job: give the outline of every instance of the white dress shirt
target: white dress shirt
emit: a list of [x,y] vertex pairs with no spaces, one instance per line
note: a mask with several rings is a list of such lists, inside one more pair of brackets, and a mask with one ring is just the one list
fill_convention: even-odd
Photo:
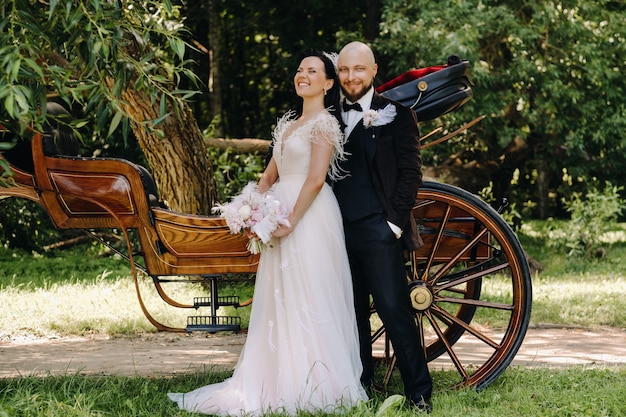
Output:
[[[366,94],[357,101],[361,106],[363,111],[361,112],[353,110],[346,112],[342,111],[342,116],[343,120],[346,125],[345,131],[344,133],[347,138],[357,124],[357,123],[361,121],[363,117],[363,112],[364,112],[370,109],[372,100],[374,93],[374,88],[371,88]],[[350,104],[354,104],[348,100],[344,97],[344,99]]]

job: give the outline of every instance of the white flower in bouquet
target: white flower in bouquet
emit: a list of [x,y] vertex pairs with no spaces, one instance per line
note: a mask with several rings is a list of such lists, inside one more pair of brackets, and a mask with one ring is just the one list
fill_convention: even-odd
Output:
[[288,213],[284,205],[271,194],[271,190],[264,194],[257,192],[257,183],[249,182],[243,189],[240,194],[232,198],[230,203],[216,205],[211,211],[220,213],[220,217],[224,218],[232,234],[249,231],[255,235],[247,244],[248,250],[254,254],[260,253],[270,244],[272,233],[281,225],[289,226]]
[[244,221],[248,220],[251,214],[252,208],[251,209],[250,205],[246,204],[239,208],[238,212],[241,217]]

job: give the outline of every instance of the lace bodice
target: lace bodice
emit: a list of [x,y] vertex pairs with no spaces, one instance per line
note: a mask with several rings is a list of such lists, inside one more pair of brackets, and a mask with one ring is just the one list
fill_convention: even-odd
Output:
[[273,155],[278,167],[279,175],[282,178],[293,175],[304,176],[308,174],[311,157],[311,143],[317,141],[327,141],[334,149],[329,170],[329,176],[334,179],[340,178],[341,174],[338,164],[344,157],[343,145],[345,141],[338,122],[331,114],[325,111],[319,113],[300,126],[290,131],[290,127],[295,121],[295,113],[290,111],[280,118],[273,133],[274,146]]

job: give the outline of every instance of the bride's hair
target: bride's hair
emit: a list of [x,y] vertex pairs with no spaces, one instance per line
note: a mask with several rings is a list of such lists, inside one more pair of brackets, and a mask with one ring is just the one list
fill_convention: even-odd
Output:
[[[338,121],[343,130],[345,125],[342,119],[340,109],[340,88],[338,76],[336,70],[335,62],[331,59],[331,55],[314,49],[306,49],[299,57],[298,64],[304,59],[308,57],[318,57],[324,64],[324,68],[327,79],[333,79],[333,86],[326,92],[324,99],[324,106]],[[302,114],[303,102],[301,98],[299,98],[295,109],[297,117]]]

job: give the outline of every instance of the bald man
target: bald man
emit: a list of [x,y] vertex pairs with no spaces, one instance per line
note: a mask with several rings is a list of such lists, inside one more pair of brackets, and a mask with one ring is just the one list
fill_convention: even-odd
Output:
[[348,253],[352,274],[356,314],[363,367],[362,382],[366,388],[372,388],[374,372],[371,341],[370,314],[370,295],[392,343],[408,400],[417,411],[431,412],[432,382],[409,298],[403,251],[416,249],[423,245],[411,214],[422,179],[419,134],[416,117],[413,111],[376,93],[373,86],[378,67],[372,50],[362,42],[351,42],[342,48],[338,56],[337,66],[342,95],[342,115],[345,126],[347,159],[341,164],[347,175],[335,183],[333,188],[342,212]]

